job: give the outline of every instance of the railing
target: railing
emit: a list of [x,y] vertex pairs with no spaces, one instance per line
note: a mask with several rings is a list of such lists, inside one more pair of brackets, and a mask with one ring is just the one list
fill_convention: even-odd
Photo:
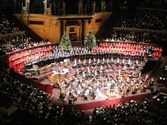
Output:
[[156,30],[144,29],[134,28],[120,27],[113,27],[113,30],[118,31],[129,31],[142,32],[147,32],[160,33],[165,33],[163,34],[167,33],[165,30]]
[[50,84],[45,84],[39,83],[39,82],[34,80],[31,78],[26,78],[25,76],[15,72],[11,70],[10,73],[10,75],[19,80],[25,83],[25,84],[32,85],[37,88],[39,88],[45,92],[49,93],[47,94],[52,94],[52,88],[53,88],[51,84],[49,85]]
[[11,33],[0,35],[0,39],[2,39],[8,37],[12,35],[12,36],[21,35],[25,34],[25,31],[21,31],[17,32]]

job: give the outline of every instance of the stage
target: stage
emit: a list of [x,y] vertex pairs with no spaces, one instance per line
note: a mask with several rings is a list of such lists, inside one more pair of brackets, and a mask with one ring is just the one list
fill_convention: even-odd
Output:
[[80,97],[77,101],[67,100],[63,101],[58,99],[59,98],[59,94],[58,90],[53,89],[53,91],[52,98],[50,100],[52,103],[57,104],[61,106],[66,106],[70,105],[71,106],[76,110],[82,110],[86,111],[101,107],[112,106],[116,104],[130,102],[128,101],[135,100],[141,100],[145,98],[150,98],[154,96],[154,93],[153,93],[149,91],[145,92],[146,93],[133,94],[122,97],[120,95],[116,95],[114,94],[115,96],[108,98],[106,98],[106,96],[99,98],[93,99],[93,100],[89,98],[88,100],[82,100]]
[[[77,66],[75,60],[67,63],[67,59],[65,62],[58,62],[52,63],[44,67],[40,68],[39,74],[29,75],[19,72],[19,76],[20,75],[25,78],[28,83],[36,87],[38,87],[49,94],[48,101],[57,104],[61,106],[69,105],[73,107],[74,109],[79,110],[89,110],[103,106],[111,106],[115,104],[127,102],[131,100],[140,100],[144,98],[149,98],[153,96],[152,92],[156,91],[156,88],[152,91],[146,88],[147,84],[146,82],[150,75],[150,71],[146,70],[143,75],[141,70],[145,69],[146,63],[147,65],[148,60],[140,61],[125,59],[120,59],[116,58],[111,60],[106,59],[96,60],[95,61],[91,60],[91,64],[88,59],[86,66],[84,63],[85,60],[77,60]],[[139,89],[140,87],[145,87],[144,92]],[[153,63],[153,67],[154,67],[156,63]],[[101,61],[103,63],[97,63]]]

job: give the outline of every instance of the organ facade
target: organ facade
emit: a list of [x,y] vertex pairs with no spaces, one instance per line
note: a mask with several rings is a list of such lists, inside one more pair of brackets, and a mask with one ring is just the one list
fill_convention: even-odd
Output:
[[86,34],[89,30],[93,30],[93,34],[96,34],[101,26],[104,24],[112,12],[112,4],[113,0],[93,0],[95,1],[87,0],[72,0],[74,1],[66,0],[14,0],[14,8],[15,16],[30,28],[43,39],[51,41],[53,43],[59,43],[60,37],[61,39],[62,34],[66,33],[69,34],[71,41],[83,41]]

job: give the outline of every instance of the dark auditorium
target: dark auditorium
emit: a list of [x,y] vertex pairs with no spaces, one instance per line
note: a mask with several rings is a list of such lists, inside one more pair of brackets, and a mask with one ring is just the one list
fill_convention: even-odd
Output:
[[167,0],[0,0],[0,125],[98,125],[167,125],[167,25]]

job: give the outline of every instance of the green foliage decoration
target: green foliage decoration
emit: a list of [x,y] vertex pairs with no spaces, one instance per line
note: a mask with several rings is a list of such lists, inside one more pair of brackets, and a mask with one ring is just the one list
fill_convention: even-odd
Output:
[[60,50],[68,51],[72,49],[71,41],[68,34],[63,34],[60,41],[59,46],[58,46]]
[[88,32],[84,40],[84,47],[90,48],[91,50],[92,47],[96,47],[97,46],[96,41],[96,39],[94,35],[91,30],[89,31]]

